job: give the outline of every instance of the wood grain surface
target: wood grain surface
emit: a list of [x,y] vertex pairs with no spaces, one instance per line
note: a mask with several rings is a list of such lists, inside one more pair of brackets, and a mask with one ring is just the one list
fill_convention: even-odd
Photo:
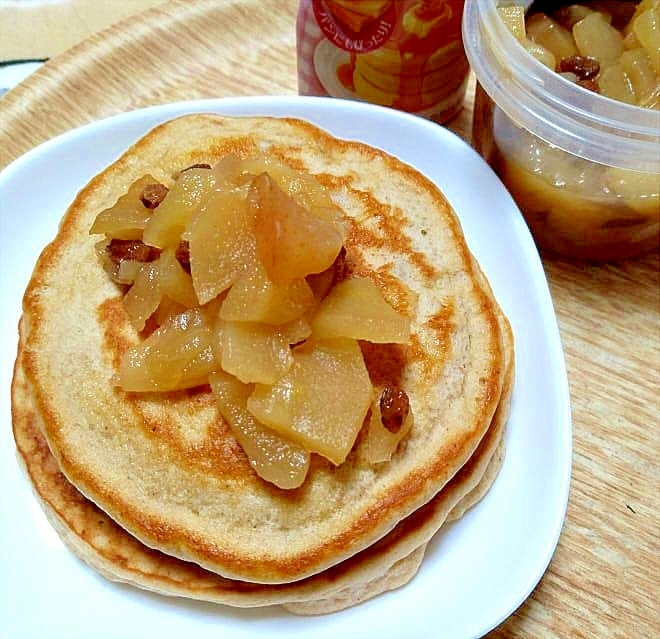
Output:
[[[584,638],[660,638],[660,525],[658,491],[660,484],[660,274],[658,254],[651,255],[621,264],[591,265],[544,259],[565,349],[571,391],[574,426],[573,476],[566,522],[552,563],[532,595],[509,619],[489,635],[489,639],[529,637]],[[134,108],[186,99],[247,95],[296,93],[295,0],[183,0],[170,2],[128,18],[92,36],[54,58],[0,100],[0,169],[34,146],[70,128]],[[472,84],[464,110],[448,127],[470,141]]]
[[163,0],[0,0],[0,61],[48,58],[70,47],[91,34],[123,18],[163,3]]

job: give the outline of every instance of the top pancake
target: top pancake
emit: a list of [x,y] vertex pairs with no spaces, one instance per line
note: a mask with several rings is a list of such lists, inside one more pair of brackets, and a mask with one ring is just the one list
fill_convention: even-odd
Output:
[[[286,583],[312,575],[368,547],[435,495],[469,458],[487,429],[499,401],[503,380],[503,352],[495,302],[478,278],[458,221],[444,197],[429,180],[391,156],[360,143],[338,140],[310,124],[287,118],[227,118],[204,113],[174,119],[152,130],[81,191],[65,215],[58,234],[39,259],[23,300],[24,368],[52,454],[70,482],[144,544],[228,577],[262,583]],[[390,463],[369,467],[356,450],[337,468],[316,455],[304,486],[291,492],[278,489],[257,478],[220,415],[208,387],[168,394],[140,395],[123,393],[113,382],[121,353],[140,338],[131,327],[122,307],[120,293],[97,261],[89,229],[98,212],[112,205],[133,181],[148,173],[168,185],[183,168],[199,162],[213,163],[229,151],[246,156],[259,150],[276,156],[289,165],[316,174],[351,221],[346,245],[350,270],[373,277],[394,307],[413,316],[410,346],[367,348],[364,355],[375,383],[396,382],[406,390],[415,418],[414,427]]]

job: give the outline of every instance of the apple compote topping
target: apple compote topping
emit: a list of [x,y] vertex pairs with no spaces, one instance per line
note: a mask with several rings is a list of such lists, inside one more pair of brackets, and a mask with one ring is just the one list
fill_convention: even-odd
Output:
[[516,5],[498,7],[501,17],[522,45],[542,63],[583,87],[616,100],[649,108],[660,109],[660,2],[656,0],[643,0],[638,4],[625,0],[612,0],[607,2],[599,1],[562,6],[548,13],[537,9],[533,3],[526,15],[524,7]]
[[281,488],[298,488],[307,476],[312,453],[321,455],[337,466],[345,461],[364,425],[368,462],[377,463],[390,459],[413,423],[406,391],[397,387],[374,390],[359,341],[380,344],[410,342],[410,319],[392,308],[372,279],[347,275],[344,218],[327,191],[311,174],[295,170],[270,157],[241,158],[229,153],[213,166],[203,163],[184,168],[169,187],[147,175],[135,182],[114,206],[99,213],[90,232],[106,235],[96,248],[110,277],[124,289],[123,303],[129,320],[144,338],[122,355],[118,377],[121,388],[128,392],[168,392],[210,384],[221,413],[258,475]]

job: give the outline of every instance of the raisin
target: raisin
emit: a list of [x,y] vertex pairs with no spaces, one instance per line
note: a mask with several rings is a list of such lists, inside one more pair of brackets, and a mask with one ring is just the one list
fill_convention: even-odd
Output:
[[187,273],[191,273],[190,262],[190,254],[189,243],[183,239],[179,244],[175,252],[175,256],[178,261],[182,267]]
[[578,80],[576,84],[586,89],[595,93],[600,93],[599,85],[596,80],[590,79],[584,79],[582,80]]
[[157,208],[169,191],[167,187],[159,182],[145,186],[141,195],[141,201],[146,208],[151,209]]
[[111,261],[116,264],[123,260],[127,260],[143,262],[149,262],[158,258],[160,254],[160,250],[154,247],[146,245],[140,240],[132,240],[112,239],[107,246],[107,253]]
[[590,56],[575,55],[563,58],[559,61],[559,71],[574,73],[579,80],[588,80],[596,77],[600,70],[600,65],[597,59]]
[[389,385],[384,388],[380,400],[381,419],[383,426],[392,433],[396,433],[400,430],[410,411],[409,399],[405,391],[397,386]]

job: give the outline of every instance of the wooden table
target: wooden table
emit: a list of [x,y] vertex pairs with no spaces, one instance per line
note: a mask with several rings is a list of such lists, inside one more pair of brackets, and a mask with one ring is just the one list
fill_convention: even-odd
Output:
[[[660,285],[658,254],[621,264],[590,265],[544,260],[564,343],[571,391],[574,426],[573,476],[566,523],[550,567],[531,596],[514,615],[489,635],[490,639],[529,637],[633,637],[648,638],[660,636],[660,526],[658,493],[660,477]],[[295,0],[176,0],[147,2],[157,6],[114,25],[57,54],[45,66],[0,99],[0,169],[38,143],[78,125],[138,107],[186,99],[237,95],[296,94]],[[448,127],[470,141],[472,86],[464,110]],[[68,33],[59,20],[48,27],[62,46]],[[133,0],[128,6],[139,10],[146,0]],[[1,27],[12,17],[0,12]],[[26,57],[58,53],[45,50]],[[87,29],[93,31],[97,23],[87,21]]]

